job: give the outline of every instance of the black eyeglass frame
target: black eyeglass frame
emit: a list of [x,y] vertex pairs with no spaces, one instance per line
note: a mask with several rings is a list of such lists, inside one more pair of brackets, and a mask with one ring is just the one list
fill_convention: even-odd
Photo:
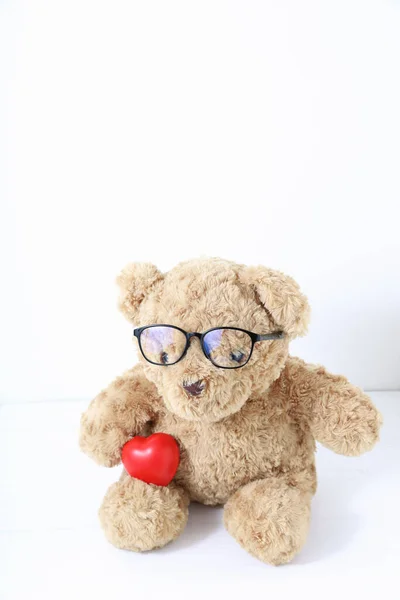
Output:
[[[166,367],[174,365],[181,361],[186,355],[190,345],[190,342],[193,337],[197,337],[200,341],[202,350],[204,355],[216,368],[231,369],[243,368],[249,361],[252,355],[255,343],[261,341],[266,341],[282,339],[286,336],[283,331],[272,332],[267,334],[258,334],[236,327],[231,327],[227,326],[223,327],[214,327],[202,333],[196,332],[187,332],[179,327],[168,324],[154,324],[133,329],[133,335],[137,338],[140,351],[146,361],[157,366],[161,366]],[[224,367],[216,364],[209,355],[208,356],[204,346],[204,337],[209,333],[216,330],[233,330],[245,333],[251,338],[252,344],[248,358],[244,364],[232,367]],[[186,346],[180,358],[174,362],[165,364],[153,362],[147,358],[142,348],[141,341],[141,335],[143,331],[155,327],[166,327],[176,329],[185,335],[186,339]]]

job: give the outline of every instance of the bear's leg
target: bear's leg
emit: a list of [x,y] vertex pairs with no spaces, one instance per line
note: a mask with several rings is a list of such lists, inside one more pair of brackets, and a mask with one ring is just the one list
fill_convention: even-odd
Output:
[[308,532],[310,517],[310,508],[312,493],[290,485],[278,478],[269,478],[252,482],[242,487],[230,498],[225,506],[224,515],[224,523],[230,534],[251,554],[264,562],[276,565],[289,562],[304,544]]
[[164,487],[148,484],[130,477],[124,471],[121,479],[109,487],[99,511],[99,518],[107,539],[116,547],[136,551],[145,551],[161,547],[179,536],[187,523],[189,499],[184,490],[173,483]]

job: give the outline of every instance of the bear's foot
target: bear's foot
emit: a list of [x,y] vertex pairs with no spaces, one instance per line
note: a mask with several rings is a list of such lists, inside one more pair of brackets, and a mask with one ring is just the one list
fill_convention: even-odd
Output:
[[277,565],[289,562],[304,544],[308,532],[310,517],[311,494],[289,485],[277,478],[271,478],[252,482],[242,487],[230,498],[225,507],[224,514],[224,522],[228,531],[239,543],[248,552],[262,561],[273,565]]
[[161,547],[179,536],[187,523],[189,499],[185,492],[173,483],[165,487],[155,486],[130,477],[124,473],[121,480],[111,485],[106,494],[99,511],[99,517],[107,539],[114,545],[119,548],[135,551],[146,551]]

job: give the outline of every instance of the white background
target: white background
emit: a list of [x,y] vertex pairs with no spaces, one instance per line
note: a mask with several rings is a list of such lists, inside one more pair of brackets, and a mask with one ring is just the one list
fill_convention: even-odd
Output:
[[5,0],[0,4],[1,120],[1,222],[0,400],[4,402],[90,398],[134,360],[130,327],[116,311],[115,275],[129,261],[151,260],[165,271],[181,260],[203,254],[276,267],[296,277],[314,308],[309,336],[293,344],[293,352],[342,373],[366,389],[395,389],[399,387],[400,291],[400,209],[400,3],[394,0],[270,1],[155,2],[80,0]]

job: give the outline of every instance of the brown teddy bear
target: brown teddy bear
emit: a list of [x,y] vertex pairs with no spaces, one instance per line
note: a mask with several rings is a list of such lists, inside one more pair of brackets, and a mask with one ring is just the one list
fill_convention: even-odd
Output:
[[224,505],[224,522],[229,533],[250,553],[261,560],[276,565],[290,561],[304,544],[309,526],[311,499],[316,490],[315,439],[339,454],[355,456],[371,449],[378,439],[381,417],[368,396],[341,376],[331,375],[323,367],[311,365],[289,355],[289,340],[306,333],[310,306],[295,281],[281,273],[264,267],[249,267],[218,259],[199,259],[182,263],[163,275],[153,264],[130,264],[117,279],[121,291],[120,308],[127,319],[140,328],[135,333],[140,343],[139,363],[116,380],[93,400],[81,421],[80,447],[99,464],[111,467],[120,463],[122,446],[134,436],[162,432],[172,435],[180,446],[180,463],[175,478],[168,486],[158,486],[130,477],[124,469],[119,481],[109,487],[99,512],[100,520],[108,540],[117,547],[137,551],[145,551],[164,546],[182,532],[187,521],[189,502],[194,501],[210,505]]

